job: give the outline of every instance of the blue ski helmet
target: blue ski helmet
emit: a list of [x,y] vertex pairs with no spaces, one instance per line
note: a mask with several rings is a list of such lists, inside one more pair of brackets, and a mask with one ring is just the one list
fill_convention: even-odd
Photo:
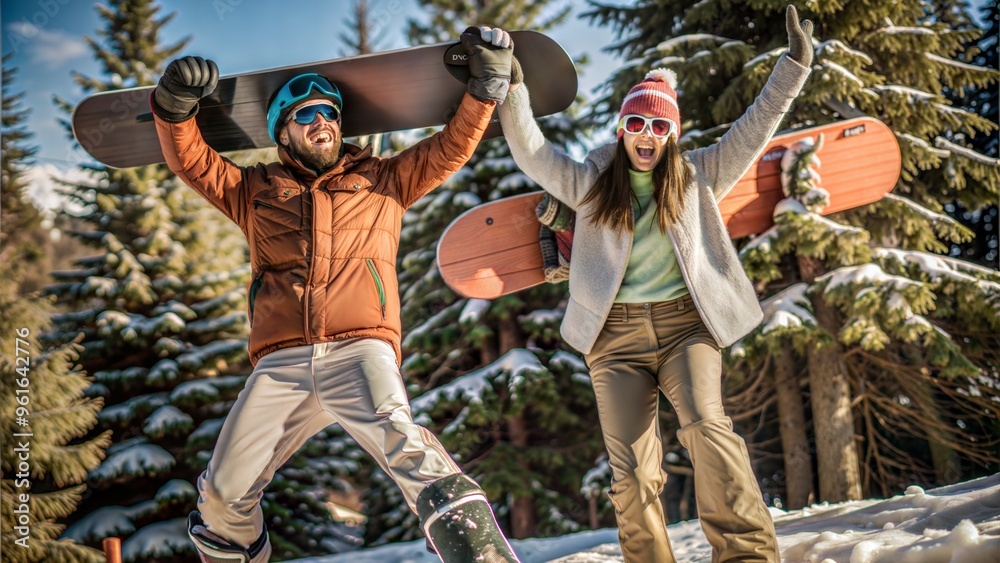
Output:
[[272,98],[268,105],[267,116],[267,126],[270,139],[277,144],[277,131],[287,115],[287,111],[297,103],[307,99],[329,99],[338,109],[342,109],[343,101],[338,88],[327,79],[315,73],[306,73],[294,77],[285,83]]

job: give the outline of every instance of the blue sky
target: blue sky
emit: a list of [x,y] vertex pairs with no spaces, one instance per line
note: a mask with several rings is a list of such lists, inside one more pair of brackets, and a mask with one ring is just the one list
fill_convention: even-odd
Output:
[[[160,0],[161,15],[174,12],[176,17],[161,30],[163,44],[171,44],[188,36],[192,39],[184,53],[215,59],[224,75],[341,57],[347,50],[339,36],[347,31],[352,0],[170,0]],[[28,126],[35,135],[32,142],[39,147],[38,164],[63,171],[90,157],[72,145],[58,121],[62,115],[51,101],[57,95],[74,103],[83,98],[81,90],[72,83],[71,70],[87,76],[97,76],[100,71],[83,37],[96,38],[103,25],[91,0],[0,0],[0,35],[3,53],[16,52],[12,64],[20,69],[14,90],[27,92],[25,105],[31,109]],[[585,2],[573,2],[574,15],[568,22],[549,33],[574,57],[587,53],[591,60],[580,80],[581,91],[588,95],[620,62],[600,50],[614,40],[608,29],[593,27],[577,17]],[[414,0],[371,0],[373,20],[382,25],[375,47],[378,51],[407,47],[405,32],[409,19],[423,19]],[[987,0],[972,0],[972,5],[981,6]],[[602,0],[608,3],[624,3],[628,0]],[[571,1],[563,0],[553,10]]]
[[[162,44],[172,44],[186,37],[192,38],[183,54],[199,55],[215,60],[225,75],[342,57],[347,50],[339,36],[347,32],[354,0],[285,0],[281,2],[258,0],[160,0],[160,15],[175,12],[175,18],[161,30]],[[39,147],[38,162],[63,170],[90,156],[73,146],[58,121],[62,114],[51,101],[55,95],[77,103],[84,95],[71,79],[72,70],[87,76],[99,76],[100,69],[83,37],[98,39],[97,31],[103,26],[93,2],[85,0],[2,0],[0,7],[3,53],[16,52],[12,64],[19,69],[14,91],[27,92],[25,105],[31,109],[28,126],[35,136],[31,142]],[[606,77],[617,62],[599,49],[612,41],[611,31],[590,26],[574,16],[570,21],[550,33],[573,57],[586,53],[592,61],[581,78],[581,91],[588,91]],[[390,50],[409,46],[405,33],[409,19],[421,19],[415,0],[369,0],[374,21],[382,25],[376,40],[376,51]]]

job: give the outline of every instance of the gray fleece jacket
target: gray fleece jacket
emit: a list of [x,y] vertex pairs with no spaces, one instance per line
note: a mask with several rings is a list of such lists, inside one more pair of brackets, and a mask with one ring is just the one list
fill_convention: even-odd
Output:
[[[687,287],[705,325],[721,347],[727,347],[754,329],[762,320],[762,312],[754,290],[741,265],[716,205],[734,186],[765,148],[810,72],[786,54],[780,58],[763,90],[745,114],[714,145],[684,152],[683,157],[692,170],[692,181],[684,192],[685,206],[679,221],[667,228]],[[605,322],[622,281],[632,246],[632,234],[599,226],[590,219],[593,211],[580,203],[615,155],[615,142],[592,150],[580,164],[547,143],[533,118],[528,91],[523,86],[511,93],[499,111],[501,123],[515,162],[537,184],[577,212],[569,286],[569,300],[561,331],[566,342],[586,355],[590,352]]]

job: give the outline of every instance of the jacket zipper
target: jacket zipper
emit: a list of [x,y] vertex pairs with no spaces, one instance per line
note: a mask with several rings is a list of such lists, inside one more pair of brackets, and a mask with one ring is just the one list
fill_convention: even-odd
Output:
[[274,206],[260,200],[254,200],[253,203],[254,209],[257,209],[259,207],[264,207],[272,209],[274,209]]
[[386,301],[384,287],[373,261],[370,259],[365,259],[376,286],[378,292],[382,319],[385,320],[386,316]]
[[303,202],[303,205],[309,204],[312,224],[310,244],[311,248],[308,254],[309,258],[307,279],[303,299],[303,332],[306,345],[312,344],[313,340],[310,323],[311,311],[311,296],[313,285],[313,279],[316,260],[317,223],[316,218],[315,198],[312,190],[317,183],[314,181],[312,186],[303,193],[303,198],[309,198],[309,200]]

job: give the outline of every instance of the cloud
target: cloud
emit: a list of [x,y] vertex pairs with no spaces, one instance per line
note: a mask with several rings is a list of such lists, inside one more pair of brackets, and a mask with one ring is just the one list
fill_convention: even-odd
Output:
[[41,28],[26,21],[7,24],[7,46],[15,52],[22,50],[28,53],[31,61],[41,64],[48,69],[52,70],[69,61],[88,54],[88,47],[82,38],[70,34],[62,30]]

